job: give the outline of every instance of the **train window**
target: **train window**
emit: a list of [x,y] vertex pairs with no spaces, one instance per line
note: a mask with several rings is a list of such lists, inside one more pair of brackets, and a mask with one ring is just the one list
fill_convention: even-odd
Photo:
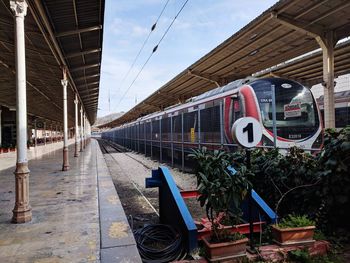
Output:
[[170,118],[166,117],[168,118],[163,118],[161,122],[162,139],[164,141],[168,141],[172,138],[170,138],[171,129],[170,124],[171,126],[170,119]]
[[335,127],[338,128],[342,128],[348,125],[350,125],[350,108],[346,107],[341,107],[343,108],[336,108],[335,111]]
[[[310,90],[300,85],[295,85],[288,89],[278,86],[275,87],[276,101],[276,122],[278,127],[291,127],[295,126],[314,127],[318,125],[318,120],[316,116],[317,112],[315,107],[313,98]],[[273,126],[272,113],[271,84],[265,89],[258,89],[254,87],[260,107],[261,116],[264,126],[270,128]]]
[[152,140],[156,140],[156,141],[160,140],[160,129],[159,120],[153,120],[152,123]]
[[182,122],[181,120],[182,116],[180,115],[176,115],[178,116],[173,116],[173,140],[176,141],[181,141],[182,139]]
[[194,141],[195,143],[198,139],[198,134],[197,136],[198,130],[198,122],[197,111],[192,111],[194,112],[189,112],[184,114],[184,141],[190,142],[191,140],[193,143],[193,136],[191,139],[191,132],[194,131]]
[[147,140],[151,140],[152,139],[151,136],[151,122],[147,122],[145,123],[146,129],[145,127],[146,131],[146,138]]
[[215,106],[212,102],[211,103],[207,103],[206,108],[202,110],[201,110],[200,114],[201,128],[201,142],[207,143],[208,142],[220,142],[220,104]]
[[242,117],[241,108],[241,100],[240,102],[239,97],[235,96],[236,97],[232,97],[232,119],[233,117],[232,123],[233,123],[238,119]]

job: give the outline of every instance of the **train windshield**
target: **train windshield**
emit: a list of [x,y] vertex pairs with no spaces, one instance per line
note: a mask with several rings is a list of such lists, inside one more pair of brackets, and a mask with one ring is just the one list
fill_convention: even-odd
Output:
[[317,130],[319,125],[319,119],[316,105],[310,90],[299,84],[293,81],[281,79],[262,79],[251,84],[254,89],[259,103],[261,116],[263,124],[268,130],[272,131],[273,127],[271,85],[275,85],[276,109],[276,123],[278,135],[290,139],[301,139],[310,136],[312,132]]

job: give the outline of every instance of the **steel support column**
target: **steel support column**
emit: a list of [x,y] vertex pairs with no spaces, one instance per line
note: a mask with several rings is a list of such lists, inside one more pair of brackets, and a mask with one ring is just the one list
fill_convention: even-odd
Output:
[[50,127],[50,131],[51,145],[54,141],[53,140],[53,127],[51,122]]
[[151,160],[153,156],[153,130],[152,119],[150,123],[151,137],[150,143],[151,147]]
[[68,122],[67,103],[67,88],[68,84],[66,68],[63,68],[63,78],[61,82],[63,89],[63,131],[64,138],[63,151],[63,160],[62,171],[66,171],[69,170],[69,165],[68,146]]
[[86,128],[85,115],[85,111],[83,114],[83,146],[84,150],[86,146]]
[[75,96],[75,101],[74,99],[75,109],[75,131],[74,135],[75,139],[75,148],[74,157],[78,157],[79,156],[78,151],[78,98],[76,94]]
[[31,208],[29,202],[29,173],[27,155],[27,112],[26,89],[26,72],[25,49],[24,16],[25,18],[27,11],[27,4],[24,0],[20,1],[10,1],[10,7],[15,17],[15,53],[16,75],[16,122],[17,136],[16,134],[17,146],[17,157],[15,175],[15,186],[16,196],[15,205],[13,212],[12,222],[17,223],[23,223],[31,221],[32,217]]
[[171,164],[173,168],[174,166],[174,145],[173,130],[173,116],[172,114],[170,118],[171,124],[170,128],[171,132]]
[[306,34],[307,35],[315,38],[322,50],[323,54],[323,75],[324,97],[324,118],[325,128],[335,128],[335,116],[334,93],[334,46],[336,45],[337,41],[336,37],[334,33],[331,29],[325,29],[321,27],[314,24],[306,27],[300,22],[275,13],[271,13],[272,17],[278,20],[282,24],[288,27]]
[[200,150],[201,147],[201,112],[199,106],[198,108],[198,146]]
[[80,112],[80,152],[84,151],[83,150],[83,110],[81,105]]
[[162,155],[162,119],[160,119],[159,122],[159,145],[160,151],[159,158],[161,164],[163,160]]
[[325,128],[335,128],[335,113],[334,90],[334,47],[337,41],[335,41],[333,31],[329,31],[324,38],[318,39],[318,42],[321,47],[323,55],[323,83],[324,91],[324,120]]
[[45,146],[47,142],[46,139],[46,121],[44,121],[44,144]]
[[34,146],[37,147],[37,121],[35,118],[34,125]]
[[182,141],[181,146],[182,156],[181,171],[184,172],[184,163],[185,159],[184,152],[184,114],[182,111],[181,116],[181,143]]
[[59,140],[57,134],[58,136],[58,126],[56,123],[55,127],[56,125],[55,130],[55,137],[57,143]]
[[0,104],[0,147],[2,143],[2,109]]
[[224,129],[223,114],[223,102],[221,99],[220,104],[220,140],[221,148],[223,148],[224,140]]

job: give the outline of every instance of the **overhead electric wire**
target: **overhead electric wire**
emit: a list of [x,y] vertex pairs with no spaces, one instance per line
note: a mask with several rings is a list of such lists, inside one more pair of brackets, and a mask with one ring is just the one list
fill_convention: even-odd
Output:
[[151,29],[143,43],[141,47],[133,61],[129,69],[123,78],[121,83],[120,86],[121,87],[122,87],[126,79],[130,73],[134,66],[137,60],[144,48],[150,37],[152,33],[155,29],[159,20],[163,14],[170,0],[167,0],[160,13],[154,24],[152,25]]
[[150,59],[156,51],[157,51],[158,47],[163,40],[166,35],[179,15],[182,11],[186,5],[189,0],[186,0],[173,19],[157,44],[153,49],[151,53],[143,65],[140,70],[131,83],[119,101],[117,105],[119,105],[124,98],[139,76]]
[[164,11],[170,0],[167,0],[167,1],[162,10],[156,21],[152,26],[150,31],[148,35],[143,43],[132,64],[124,78],[123,78],[122,82],[121,86],[129,74],[136,62],[139,56],[144,48],[144,47],[148,41],[152,32],[154,31],[158,22]]

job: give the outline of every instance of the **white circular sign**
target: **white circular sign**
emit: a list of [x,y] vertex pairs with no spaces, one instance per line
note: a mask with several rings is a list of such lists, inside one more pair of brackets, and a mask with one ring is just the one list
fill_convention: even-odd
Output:
[[262,130],[261,125],[258,120],[252,117],[242,117],[244,118],[240,118],[236,121],[235,122],[232,127],[232,134],[233,138],[237,143],[243,147],[250,148],[254,147],[255,146],[261,141],[262,135]]

